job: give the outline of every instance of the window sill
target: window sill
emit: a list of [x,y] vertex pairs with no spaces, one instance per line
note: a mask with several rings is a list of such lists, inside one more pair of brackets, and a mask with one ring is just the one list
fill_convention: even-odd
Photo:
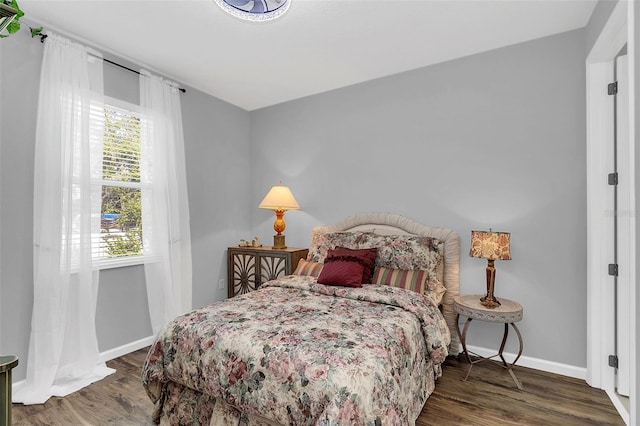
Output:
[[96,269],[101,270],[117,268],[132,266],[143,265],[146,263],[157,262],[160,260],[157,256],[143,256],[129,256],[120,258],[112,259],[106,259],[100,260],[95,262]]

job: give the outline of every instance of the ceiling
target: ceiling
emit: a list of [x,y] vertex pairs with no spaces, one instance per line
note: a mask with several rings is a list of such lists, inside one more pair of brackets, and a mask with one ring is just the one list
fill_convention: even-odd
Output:
[[492,49],[583,27],[587,24],[596,2],[585,0],[294,0],[287,14],[278,20],[260,23],[244,22],[225,13],[211,0],[18,0],[26,19],[44,25],[45,29],[73,36],[106,52],[119,56],[249,111],[377,78]]

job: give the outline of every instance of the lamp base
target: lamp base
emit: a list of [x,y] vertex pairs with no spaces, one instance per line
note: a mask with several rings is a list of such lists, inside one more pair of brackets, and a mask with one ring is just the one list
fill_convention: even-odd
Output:
[[488,259],[486,271],[486,283],[487,291],[486,295],[480,298],[481,304],[487,308],[494,309],[501,305],[497,298],[494,296],[495,280],[495,274],[494,259]]
[[273,244],[272,249],[285,249],[287,248],[285,242],[285,235],[279,234],[273,236]]
[[501,304],[497,298],[496,299],[493,295],[489,296],[488,294],[480,298],[480,303],[484,306],[490,309],[494,309],[501,305]]

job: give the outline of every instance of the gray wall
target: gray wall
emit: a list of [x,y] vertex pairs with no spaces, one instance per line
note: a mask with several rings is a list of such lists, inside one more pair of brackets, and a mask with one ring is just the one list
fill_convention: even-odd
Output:
[[[281,179],[291,188],[303,210],[287,212],[287,243],[291,246],[308,246],[311,226],[335,222],[347,215],[363,211],[388,211],[403,214],[427,224],[455,229],[461,237],[461,292],[466,293],[485,293],[485,261],[467,257],[471,229],[489,229],[512,232],[512,261],[497,261],[496,295],[520,301],[526,313],[520,325],[525,341],[525,355],[575,366],[586,367],[586,187],[584,30],[578,30],[440,64],[251,112],[252,206],[256,206],[272,184]],[[498,347],[501,329],[482,323],[473,325],[468,342],[482,347]],[[253,233],[268,241],[272,233],[272,213],[252,208]]]
[[585,28],[585,38],[586,54],[589,54],[612,12],[619,0],[600,0],[597,4]]
[[[29,339],[33,292],[32,260],[33,168],[35,130],[39,80],[43,46],[23,30],[1,42],[0,55],[1,101],[0,132],[0,236],[0,319],[1,353],[18,355],[21,361],[14,373],[15,381],[24,378]],[[187,87],[187,93],[181,95],[183,114],[192,240],[193,272],[193,305],[198,307],[226,297],[226,290],[217,290],[218,280],[226,278],[225,249],[230,243],[245,237],[249,222],[249,113],[243,110]],[[141,266],[105,270],[101,272],[96,321],[100,352],[113,349],[151,335],[143,270]],[[136,75],[105,64],[105,94],[134,103],[138,103],[138,84]]]
[[20,359],[20,365],[14,370],[16,380],[23,377],[29,338],[31,309],[33,299],[32,250],[33,172],[35,127],[40,69],[42,58],[42,45],[28,39],[24,31],[1,41],[0,64],[2,81],[0,99],[2,113],[0,120],[1,145],[0,150],[0,215],[2,219],[0,233],[3,237],[0,241],[0,325],[2,340],[2,353],[17,355]]

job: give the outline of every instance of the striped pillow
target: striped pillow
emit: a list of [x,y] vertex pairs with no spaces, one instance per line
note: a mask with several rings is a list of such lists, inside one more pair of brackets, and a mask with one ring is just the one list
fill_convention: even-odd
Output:
[[321,263],[311,262],[301,258],[293,274],[295,275],[299,275],[312,276],[317,278],[322,270],[323,264]]
[[446,289],[438,280],[429,280],[429,271],[425,270],[409,270],[393,269],[380,266],[376,266],[373,278],[373,284],[388,285],[414,291],[423,294],[430,295],[436,302],[439,306],[441,302]]

